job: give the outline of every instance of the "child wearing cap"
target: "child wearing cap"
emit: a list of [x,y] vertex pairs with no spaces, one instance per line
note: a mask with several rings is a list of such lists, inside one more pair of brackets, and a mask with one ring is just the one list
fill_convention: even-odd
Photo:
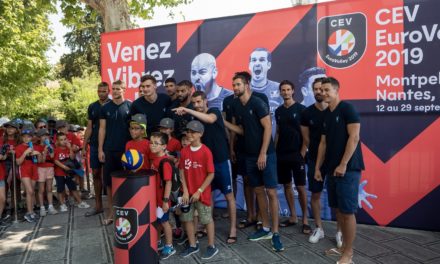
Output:
[[25,189],[26,197],[26,202],[27,212],[24,217],[26,221],[31,222],[29,223],[35,222],[37,217],[33,210],[34,206],[34,194],[35,184],[38,177],[37,169],[38,157],[41,153],[35,150],[31,141],[34,134],[34,130],[33,127],[24,127],[21,131],[21,139],[22,143],[17,146],[15,150],[16,156],[16,163],[19,167],[20,178],[23,185]]
[[45,128],[38,128],[40,129],[36,132],[36,136],[38,139],[37,143],[34,147],[35,150],[41,153],[39,161],[37,165],[38,179],[38,197],[40,205],[40,216],[46,216],[47,212],[44,205],[44,193],[46,190],[48,205],[48,213],[52,215],[58,213],[56,209],[53,206],[53,200],[52,189],[54,174],[54,147],[50,144],[49,135],[49,131]]
[[214,222],[212,217],[211,194],[211,183],[214,177],[214,166],[212,153],[205,145],[201,143],[201,139],[204,129],[203,125],[198,121],[193,120],[188,123],[186,127],[187,131],[187,137],[191,144],[183,149],[182,148],[179,167],[182,183],[183,194],[182,199],[183,204],[190,204],[190,212],[184,213],[180,216],[180,220],[184,222],[185,230],[187,233],[189,243],[187,248],[181,253],[182,257],[187,257],[195,253],[199,252],[199,247],[195,239],[195,232],[193,218],[195,209],[198,210],[200,223],[206,226],[208,237],[208,246],[206,252],[202,255],[202,259],[210,259],[218,253],[218,248],[216,248],[214,243],[215,237]]
[[134,114],[131,118],[129,130],[131,135],[132,139],[126,143],[125,150],[134,149],[138,150],[142,154],[143,158],[143,164],[141,169],[150,169],[150,143],[147,138],[146,129],[147,123],[145,115],[141,114]]
[[[168,141],[168,137],[166,134],[159,132],[153,132],[150,138],[150,148],[153,159],[151,168],[156,171],[156,190],[157,206],[162,208],[163,214],[161,217],[156,220],[161,224],[159,230],[162,229],[165,236],[165,244],[161,252],[161,259],[166,259],[175,254],[176,252],[173,246],[172,228],[169,221],[170,211],[169,213],[170,205],[170,196],[172,184],[171,180],[172,180],[173,169],[169,160],[168,162],[164,161],[162,167],[160,165],[161,161],[167,158],[166,153],[165,153]],[[162,248],[161,240],[157,249]]]
[[62,163],[70,159],[74,159],[74,153],[72,145],[68,141],[66,136],[63,132],[58,132],[56,136],[57,140],[56,146],[54,152],[54,159],[55,167],[54,171],[55,175],[55,179],[57,187],[58,198],[60,203],[60,212],[67,212],[68,209],[65,203],[65,186],[67,186],[70,192],[73,196],[77,203],[78,208],[88,208],[90,207],[86,202],[82,201],[78,191],[76,182],[74,181],[74,177],[67,173],[72,169]]
[[168,142],[167,147],[166,149],[169,155],[178,158],[182,147],[179,141],[175,138],[172,135],[174,131],[174,120],[170,118],[163,118],[160,122],[159,127],[159,131],[166,134],[168,137]]

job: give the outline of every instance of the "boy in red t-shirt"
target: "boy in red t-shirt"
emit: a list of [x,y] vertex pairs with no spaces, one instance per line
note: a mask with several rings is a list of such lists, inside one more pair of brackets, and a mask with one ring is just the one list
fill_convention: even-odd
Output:
[[36,221],[36,215],[33,210],[34,204],[34,190],[36,181],[38,178],[37,169],[38,157],[41,153],[33,149],[32,138],[34,134],[34,129],[30,127],[24,127],[21,131],[21,135],[22,143],[18,145],[15,149],[16,159],[16,163],[19,167],[20,178],[23,185],[25,187],[27,212],[24,217],[26,221],[31,223]]
[[193,120],[188,123],[186,127],[187,131],[186,135],[191,144],[183,149],[182,148],[179,167],[183,191],[182,201],[184,205],[190,205],[189,212],[184,213],[180,216],[180,220],[184,223],[185,229],[187,233],[189,244],[187,248],[181,254],[182,257],[187,257],[199,251],[199,247],[195,239],[195,232],[193,219],[194,215],[194,210],[197,209],[199,216],[200,223],[206,226],[208,237],[208,247],[201,259],[210,259],[218,253],[218,248],[215,247],[215,235],[214,222],[212,218],[211,193],[211,183],[214,177],[214,166],[212,154],[208,147],[201,143],[201,138],[204,131],[204,126],[198,121]]
[[65,203],[65,185],[67,185],[69,190],[72,194],[77,203],[78,208],[88,208],[90,207],[87,203],[82,201],[78,191],[76,182],[74,181],[74,177],[67,173],[72,169],[62,163],[65,162],[69,159],[74,159],[75,156],[72,145],[68,141],[66,136],[64,133],[58,132],[56,136],[57,140],[57,146],[54,151],[55,177],[57,188],[58,197],[60,202],[60,212],[67,212],[68,209]]
[[134,149],[138,150],[142,155],[144,160],[141,169],[150,169],[150,161],[151,157],[150,150],[150,144],[147,138],[146,129],[147,121],[145,115],[141,114],[136,114],[131,117],[130,128],[129,128],[132,139],[126,143],[125,150]]
[[172,134],[174,130],[174,120],[170,118],[163,118],[160,122],[159,127],[159,131],[168,135],[168,141],[166,151],[167,149],[168,155],[175,157],[173,158],[178,158],[182,147],[180,143],[177,139],[172,136]]
[[39,163],[37,164],[38,180],[38,195],[40,206],[40,216],[46,216],[47,212],[44,205],[44,193],[46,190],[48,205],[48,210],[49,214],[53,215],[58,213],[56,209],[53,206],[53,202],[52,187],[54,175],[54,149],[50,142],[49,137],[50,135],[48,129],[42,128],[36,132],[37,144],[33,147],[41,153]]
[[[170,162],[163,162],[162,170],[160,173],[160,162],[167,157],[165,152],[168,141],[168,137],[166,134],[159,132],[153,132],[150,138],[150,148],[153,159],[151,168],[157,171],[156,176],[156,190],[157,206],[162,208],[163,213],[162,217],[157,219],[160,224],[165,235],[165,244],[161,253],[161,259],[166,259],[175,254],[176,252],[173,246],[172,228],[169,222],[169,213],[170,203],[169,199],[172,185],[172,177],[173,169]],[[163,180],[162,181],[161,172],[163,176]]]

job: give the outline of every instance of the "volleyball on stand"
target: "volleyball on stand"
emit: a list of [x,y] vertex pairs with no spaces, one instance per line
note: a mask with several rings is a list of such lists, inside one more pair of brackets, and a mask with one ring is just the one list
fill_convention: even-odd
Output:
[[126,170],[130,170],[134,172],[140,169],[143,165],[144,160],[142,155],[138,150],[134,149],[129,149],[122,155],[121,160],[123,166]]

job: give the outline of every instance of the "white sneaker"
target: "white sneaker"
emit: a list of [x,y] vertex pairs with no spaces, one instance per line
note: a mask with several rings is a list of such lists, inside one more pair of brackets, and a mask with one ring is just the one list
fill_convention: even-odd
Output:
[[64,204],[60,205],[60,211],[63,212],[67,212],[68,211],[68,207]]
[[54,215],[58,213],[58,212],[53,206],[49,206],[48,208],[48,212],[50,215]]
[[47,213],[44,206],[41,206],[40,209],[40,216],[43,217],[47,215]]
[[83,201],[77,205],[78,208],[85,209],[90,207],[90,205]]
[[336,240],[337,248],[341,248],[343,243],[342,236],[342,234],[339,230],[336,234],[335,239],[336,237]]
[[316,227],[318,228],[315,228],[312,234],[311,236],[310,234],[309,241],[311,243],[318,243],[320,239],[323,239],[324,237],[324,230],[323,232],[322,228]]

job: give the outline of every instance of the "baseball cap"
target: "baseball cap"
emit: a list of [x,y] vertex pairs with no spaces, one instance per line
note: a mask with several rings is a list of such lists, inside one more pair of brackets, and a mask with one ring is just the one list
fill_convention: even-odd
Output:
[[55,128],[58,129],[62,127],[67,127],[68,123],[64,120],[60,120],[56,121],[56,123]]
[[145,126],[147,125],[147,121],[145,116],[146,115],[138,113],[140,114],[136,114],[131,117],[131,121],[129,122],[134,122],[139,124],[141,125],[145,125]]
[[8,122],[7,122],[4,124],[2,125],[6,128],[7,127],[13,127],[17,129],[19,129],[19,124],[14,121],[10,121]]
[[57,121],[54,117],[50,116],[47,118],[47,122],[56,122]]
[[33,135],[35,133],[35,129],[33,125],[26,124],[22,127],[21,132],[21,134],[24,135],[24,134]]
[[189,130],[191,130],[196,132],[203,133],[204,131],[204,127],[202,123],[196,120],[192,120],[194,121],[190,121],[186,126],[186,129]]
[[50,135],[49,131],[46,129],[41,129],[36,132],[36,136],[40,137],[46,135]]
[[159,127],[170,128],[174,128],[174,120],[170,118],[162,118],[160,122]]
[[70,124],[69,127],[68,131],[71,132],[78,132],[79,125],[78,127],[78,125]]

